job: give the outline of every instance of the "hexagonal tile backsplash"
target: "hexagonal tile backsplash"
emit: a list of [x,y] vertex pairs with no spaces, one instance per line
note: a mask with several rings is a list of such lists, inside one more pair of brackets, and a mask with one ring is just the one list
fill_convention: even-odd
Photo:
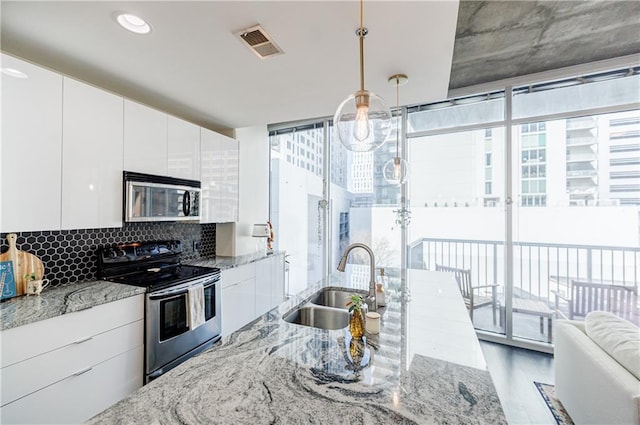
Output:
[[[46,276],[53,286],[71,282],[96,279],[97,270],[97,250],[99,246],[118,243],[142,241],[174,239],[182,241],[183,246],[182,261],[215,256],[216,244],[216,224],[172,223],[132,223],[119,228],[82,229],[72,230],[27,232],[17,233],[17,248],[35,255],[43,261]],[[0,233],[0,252],[5,252],[8,248],[6,237],[7,233]],[[194,242],[200,242],[199,250],[194,250]]]

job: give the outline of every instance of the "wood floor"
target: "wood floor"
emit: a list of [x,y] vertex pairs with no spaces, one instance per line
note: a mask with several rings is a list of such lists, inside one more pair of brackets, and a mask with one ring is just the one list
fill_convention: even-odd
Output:
[[536,381],[554,385],[554,363],[552,355],[503,345],[489,342],[480,341],[488,367],[500,399],[509,424],[523,424],[556,425],[555,420],[539,393],[533,382]]

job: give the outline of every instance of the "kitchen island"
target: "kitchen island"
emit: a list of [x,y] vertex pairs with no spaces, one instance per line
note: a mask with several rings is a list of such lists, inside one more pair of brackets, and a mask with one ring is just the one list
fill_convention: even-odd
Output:
[[91,419],[90,424],[144,424],[157,423],[204,424],[338,423],[493,424],[507,423],[464,304],[452,276],[447,273],[409,270],[404,289],[388,296],[387,307],[383,308],[380,335],[366,335],[364,347],[351,339],[348,329],[325,330],[289,323],[281,319],[287,312],[306,302],[313,293],[325,287],[352,287],[350,273],[332,275],[227,337],[219,344],[182,364]]

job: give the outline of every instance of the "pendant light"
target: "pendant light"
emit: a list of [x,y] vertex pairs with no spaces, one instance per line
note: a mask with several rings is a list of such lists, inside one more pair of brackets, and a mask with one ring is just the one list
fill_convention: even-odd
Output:
[[360,59],[360,89],[343,101],[335,113],[333,122],[336,135],[345,148],[351,151],[360,152],[372,151],[378,148],[387,140],[391,127],[391,112],[382,98],[365,89],[364,82],[364,39],[368,32],[363,23],[363,0],[360,0],[360,27],[355,33],[359,37]]
[[401,127],[400,121],[402,114],[400,109],[399,96],[399,87],[407,83],[408,77],[403,74],[396,74],[388,78],[389,83],[396,85],[397,120],[396,123],[396,153],[395,157],[388,161],[383,168],[383,176],[388,183],[394,185],[401,185],[407,181],[409,174],[409,166],[406,160],[402,159],[399,154],[399,146]]

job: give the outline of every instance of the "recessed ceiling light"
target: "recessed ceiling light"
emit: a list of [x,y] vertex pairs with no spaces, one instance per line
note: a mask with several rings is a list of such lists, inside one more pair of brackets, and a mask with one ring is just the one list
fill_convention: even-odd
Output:
[[124,28],[132,32],[139,34],[146,34],[150,32],[151,28],[149,24],[143,19],[135,15],[131,14],[119,14],[117,18],[118,23]]
[[16,78],[24,79],[28,78],[27,74],[19,70],[13,68],[3,67],[0,71],[6,75]]

